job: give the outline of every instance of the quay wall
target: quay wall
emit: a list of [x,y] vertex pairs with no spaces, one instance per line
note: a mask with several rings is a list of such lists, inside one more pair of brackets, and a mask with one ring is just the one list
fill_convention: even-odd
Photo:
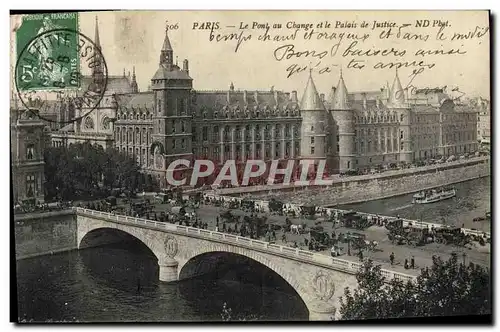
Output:
[[73,210],[58,211],[41,213],[30,213],[14,215],[15,228],[15,242],[16,260],[39,256],[77,249],[77,223],[76,216]]
[[300,204],[308,204],[331,207],[339,205],[349,204],[392,197],[443,186],[447,186],[462,182],[490,176],[490,166],[489,159],[468,163],[456,163],[440,167],[395,171],[365,176],[355,176],[335,179],[332,185],[324,186],[313,186],[298,188],[289,187],[285,190],[285,186],[280,190],[262,190],[249,193],[227,191],[227,193],[217,192],[221,195],[263,197],[269,198],[273,197],[285,199],[289,202]]

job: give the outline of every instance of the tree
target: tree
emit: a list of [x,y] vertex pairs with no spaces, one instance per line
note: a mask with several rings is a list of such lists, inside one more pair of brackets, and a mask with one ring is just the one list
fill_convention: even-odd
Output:
[[88,143],[74,144],[68,147],[53,147],[46,149],[44,154],[45,166],[46,189],[47,199],[68,200],[93,198],[103,196],[114,187],[125,188],[132,192],[137,190],[138,180],[141,175],[140,168],[135,159],[117,150],[112,149],[104,150],[101,146]]
[[341,299],[341,306],[340,311],[342,319],[355,320],[412,317],[470,315],[491,314],[491,298],[490,275],[489,270],[478,265],[471,263],[469,265],[459,264],[457,255],[453,255],[448,261],[444,261],[437,257],[433,257],[433,266],[422,270],[416,281],[404,283],[400,281],[394,280],[386,284],[382,275],[380,266],[375,266],[371,260],[366,261],[357,276],[358,288],[352,291],[347,287]]

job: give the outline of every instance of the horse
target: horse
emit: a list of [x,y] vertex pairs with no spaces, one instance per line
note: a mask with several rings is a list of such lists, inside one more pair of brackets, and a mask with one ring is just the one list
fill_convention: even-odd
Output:
[[302,225],[297,225],[293,224],[291,225],[290,226],[290,231],[292,234],[296,234],[300,235],[302,233],[300,233],[303,229]]

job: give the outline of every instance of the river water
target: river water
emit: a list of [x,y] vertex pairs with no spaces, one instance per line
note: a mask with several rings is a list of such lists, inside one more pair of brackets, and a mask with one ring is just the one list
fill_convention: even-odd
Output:
[[[216,276],[212,275],[171,284],[158,282],[158,266],[156,261],[137,250],[131,250],[130,246],[112,245],[26,259],[17,262],[18,314],[19,320],[30,322],[61,321],[100,322],[143,321],[142,322],[220,320],[224,302],[233,311],[233,319],[253,317],[258,319],[275,320],[308,320],[308,312],[303,303],[295,293],[274,276],[270,275],[264,278],[264,282],[255,282],[263,273],[258,266],[251,266],[252,273],[248,273],[248,266],[232,266],[232,270],[224,271]],[[253,280],[244,276],[254,276]]]
[[460,228],[464,223],[466,228],[473,228],[485,231],[490,231],[490,222],[473,222],[472,220],[477,217],[484,217],[486,212],[491,211],[491,180],[489,176],[484,178],[458,183],[453,186],[457,191],[456,197],[438,202],[429,204],[412,204],[412,194],[393,197],[391,198],[341,206],[338,208],[392,216],[398,216],[414,220],[422,220],[426,222],[432,222],[450,225],[454,225]]
[[[224,302],[232,309],[234,318],[251,316],[269,320],[308,320],[308,314],[303,303],[290,287],[258,266],[238,263],[230,266],[231,270],[172,284],[158,283],[157,262],[139,250],[128,245],[114,245],[38,257],[17,261],[18,318],[22,321],[71,321],[94,322],[145,321],[185,321],[220,320]],[[490,210],[491,184],[489,177],[456,184],[457,198],[427,205],[411,205],[411,194],[387,199],[343,206],[343,208],[434,222],[443,222],[460,226],[465,223],[466,227],[489,230],[489,223],[472,223],[472,218],[482,216]]]

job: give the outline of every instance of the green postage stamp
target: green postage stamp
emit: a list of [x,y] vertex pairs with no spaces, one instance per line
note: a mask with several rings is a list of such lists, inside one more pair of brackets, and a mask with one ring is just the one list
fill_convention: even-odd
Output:
[[78,89],[80,85],[79,72],[80,62],[78,48],[79,39],[78,34],[78,13],[47,13],[45,14],[32,14],[23,16],[22,23],[16,33],[16,83],[19,91],[25,91],[73,89]]

